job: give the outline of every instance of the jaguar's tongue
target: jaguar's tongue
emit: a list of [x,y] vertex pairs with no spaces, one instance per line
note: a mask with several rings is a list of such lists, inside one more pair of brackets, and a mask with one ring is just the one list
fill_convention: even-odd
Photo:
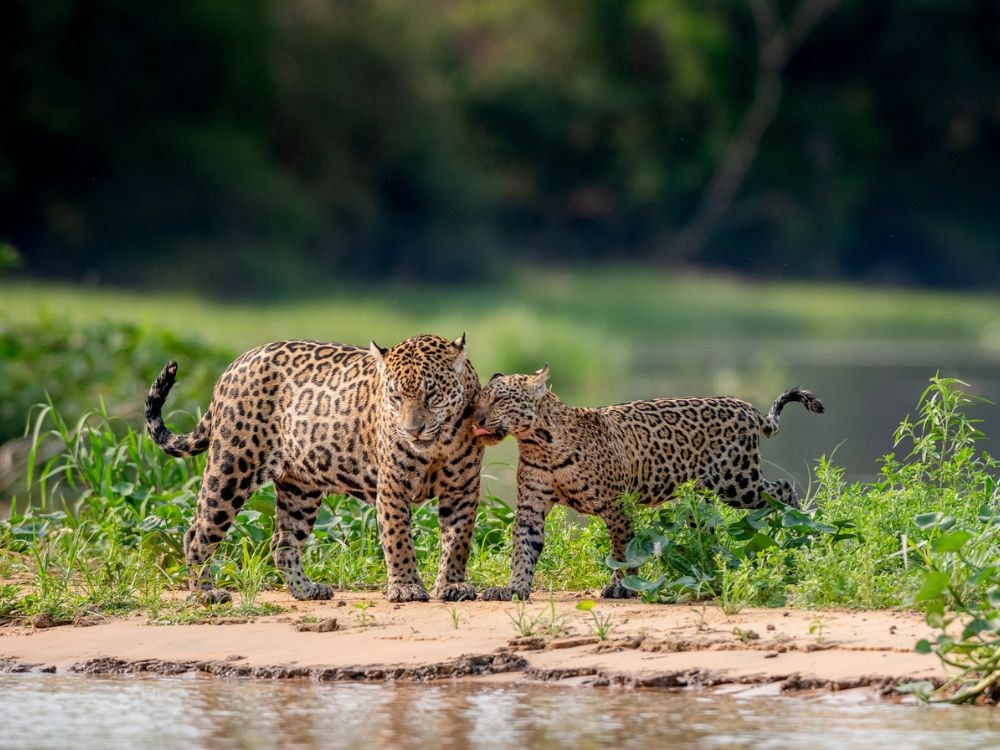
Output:
[[493,434],[492,432],[482,427],[476,427],[474,430],[474,435],[478,437],[492,436]]

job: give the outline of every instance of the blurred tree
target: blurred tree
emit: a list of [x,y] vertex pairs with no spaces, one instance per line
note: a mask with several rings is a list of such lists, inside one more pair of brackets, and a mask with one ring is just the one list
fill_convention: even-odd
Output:
[[764,134],[776,117],[782,98],[784,69],[815,27],[836,4],[836,0],[804,0],[793,10],[790,19],[782,19],[780,7],[775,0],[748,0],[756,34],[755,82],[753,98],[732,135],[692,218],[670,241],[664,254],[669,261],[690,262],[698,256],[729,209],[759,151]]
[[283,294],[343,277],[470,279],[525,257],[558,261],[621,257],[791,277],[838,277],[925,284],[986,285],[1000,270],[1000,217],[993,207],[1000,144],[1000,6],[993,0],[841,0],[832,14],[833,0],[508,0],[504,2],[371,0],[247,0],[241,3],[189,0],[144,7],[119,0],[9,0],[0,35],[0,233],[22,250],[30,273],[133,283],[186,284],[222,294]]

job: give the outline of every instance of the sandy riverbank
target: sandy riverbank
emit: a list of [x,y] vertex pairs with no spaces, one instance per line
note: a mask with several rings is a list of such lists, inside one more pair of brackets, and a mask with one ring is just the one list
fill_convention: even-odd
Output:
[[[809,689],[843,689],[866,686],[881,690],[914,679],[940,680],[946,675],[935,657],[915,654],[912,645],[929,631],[918,614],[881,611],[815,611],[752,609],[727,617],[717,606],[685,605],[653,606],[632,602],[598,601],[597,610],[613,618],[609,639],[600,643],[588,627],[589,614],[575,610],[580,594],[556,594],[556,618],[564,628],[558,636],[520,637],[510,618],[517,612],[512,603],[488,602],[390,604],[379,595],[341,594],[332,602],[296,602],[283,593],[270,592],[261,597],[287,608],[283,614],[227,624],[149,625],[145,616],[116,619],[85,627],[68,626],[40,629],[10,625],[0,629],[0,670],[35,670],[105,674],[201,672],[223,676],[300,677],[322,680],[421,680],[451,678],[498,681],[531,680],[573,684],[681,687],[693,686],[776,693]],[[540,597],[526,606],[526,615],[550,621],[548,599]],[[371,601],[365,624],[354,603]]]

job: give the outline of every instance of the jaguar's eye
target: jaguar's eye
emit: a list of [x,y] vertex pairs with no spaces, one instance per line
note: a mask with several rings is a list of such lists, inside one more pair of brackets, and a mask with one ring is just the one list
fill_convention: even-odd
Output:
[[403,399],[401,395],[397,393],[390,393],[388,396],[390,404],[394,407],[398,409],[402,405]]

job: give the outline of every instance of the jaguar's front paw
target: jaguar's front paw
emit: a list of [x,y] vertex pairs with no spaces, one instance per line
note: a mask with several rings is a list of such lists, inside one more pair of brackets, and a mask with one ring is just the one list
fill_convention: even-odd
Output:
[[422,583],[413,583],[411,584],[389,584],[386,595],[387,599],[392,602],[429,601],[429,595]]
[[519,601],[527,601],[530,596],[530,588],[515,587],[509,586],[500,586],[485,588],[481,593],[481,599],[485,601],[511,601],[516,596]]
[[601,598],[608,599],[622,599],[633,598],[637,596],[637,592],[627,588],[619,582],[610,584],[603,589],[601,594]]
[[305,584],[295,587],[290,587],[290,591],[295,599],[302,600],[328,600],[333,598],[334,594],[334,587],[328,584],[322,583],[309,582]]
[[474,586],[467,583],[450,582],[436,586],[433,593],[435,597],[445,601],[452,601],[475,600],[477,593]]

